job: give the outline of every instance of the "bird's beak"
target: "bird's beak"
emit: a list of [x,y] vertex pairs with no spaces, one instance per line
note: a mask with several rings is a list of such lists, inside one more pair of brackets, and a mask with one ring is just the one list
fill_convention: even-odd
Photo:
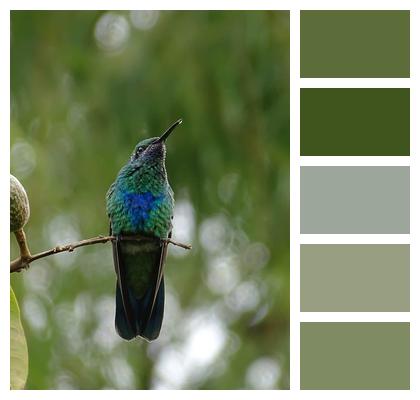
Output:
[[182,119],[179,119],[174,123],[158,138],[155,143],[157,143],[164,142],[169,136],[176,127],[182,123]]

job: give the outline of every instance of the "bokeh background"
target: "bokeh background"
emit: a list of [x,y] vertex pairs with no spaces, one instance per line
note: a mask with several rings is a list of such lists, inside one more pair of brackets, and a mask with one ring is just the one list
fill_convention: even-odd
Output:
[[[115,279],[110,244],[90,246],[35,262],[30,269],[10,277],[21,307],[29,349],[28,389],[147,389],[277,389],[289,388],[289,12],[158,12],[154,11],[72,12],[17,12],[11,12],[11,172],[25,185],[31,204],[31,217],[26,230],[32,252],[109,232],[105,206],[105,192],[139,140],[160,134],[180,116],[185,122],[168,141],[167,170],[176,198],[173,238],[194,245],[192,251],[171,247],[166,266],[166,308],[160,339],[150,344],[140,340],[125,343],[114,331],[114,301]],[[18,253],[12,236],[12,257]]]

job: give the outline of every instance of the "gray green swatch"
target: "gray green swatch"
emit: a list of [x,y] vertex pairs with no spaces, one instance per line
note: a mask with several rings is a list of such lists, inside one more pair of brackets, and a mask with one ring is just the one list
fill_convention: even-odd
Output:
[[300,342],[300,384],[302,389],[410,389],[410,328],[409,323],[383,322],[370,323],[353,322],[314,323],[301,323]]
[[401,10],[371,10],[361,11],[351,10],[337,11],[320,10],[316,11],[301,11],[300,18],[300,52],[301,78],[318,77],[332,78],[339,77],[405,78],[410,76],[410,12]]
[[402,244],[301,244],[300,277],[301,311],[306,312],[406,312],[410,311],[410,250],[409,245]]
[[314,88],[301,89],[300,104],[301,102],[300,139],[302,156],[410,156],[410,90],[406,88],[342,88],[336,89]]
[[354,166],[312,167],[301,167],[301,206],[301,233],[306,234],[408,234],[410,230],[409,167],[401,166]]

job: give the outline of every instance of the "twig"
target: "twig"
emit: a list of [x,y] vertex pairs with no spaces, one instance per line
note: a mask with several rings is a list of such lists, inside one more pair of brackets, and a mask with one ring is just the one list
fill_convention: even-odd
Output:
[[[33,255],[28,254],[20,257],[11,262],[10,267],[10,273],[19,272],[23,269],[28,268],[31,263],[36,260],[53,255],[63,252],[71,252],[75,249],[80,247],[102,243],[105,243],[117,240],[117,236],[97,236],[97,237],[86,239],[73,243],[61,246],[57,246],[49,250]],[[188,244],[179,243],[171,239],[162,239],[137,235],[124,235],[119,237],[119,240],[128,241],[152,241],[161,243],[163,242],[177,246],[189,250],[193,247]]]
[[16,238],[19,246],[21,257],[26,258],[24,259],[30,258],[31,255],[28,246],[25,233],[23,229],[23,228],[20,229],[14,232]]

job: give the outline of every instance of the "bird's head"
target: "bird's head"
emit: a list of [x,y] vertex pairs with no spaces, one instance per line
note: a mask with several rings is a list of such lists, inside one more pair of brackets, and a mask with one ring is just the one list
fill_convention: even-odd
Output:
[[137,144],[132,154],[130,159],[130,163],[136,165],[149,164],[164,163],[166,154],[166,149],[165,142],[166,140],[176,127],[182,123],[181,118],[174,123],[159,137],[154,137],[143,140]]

